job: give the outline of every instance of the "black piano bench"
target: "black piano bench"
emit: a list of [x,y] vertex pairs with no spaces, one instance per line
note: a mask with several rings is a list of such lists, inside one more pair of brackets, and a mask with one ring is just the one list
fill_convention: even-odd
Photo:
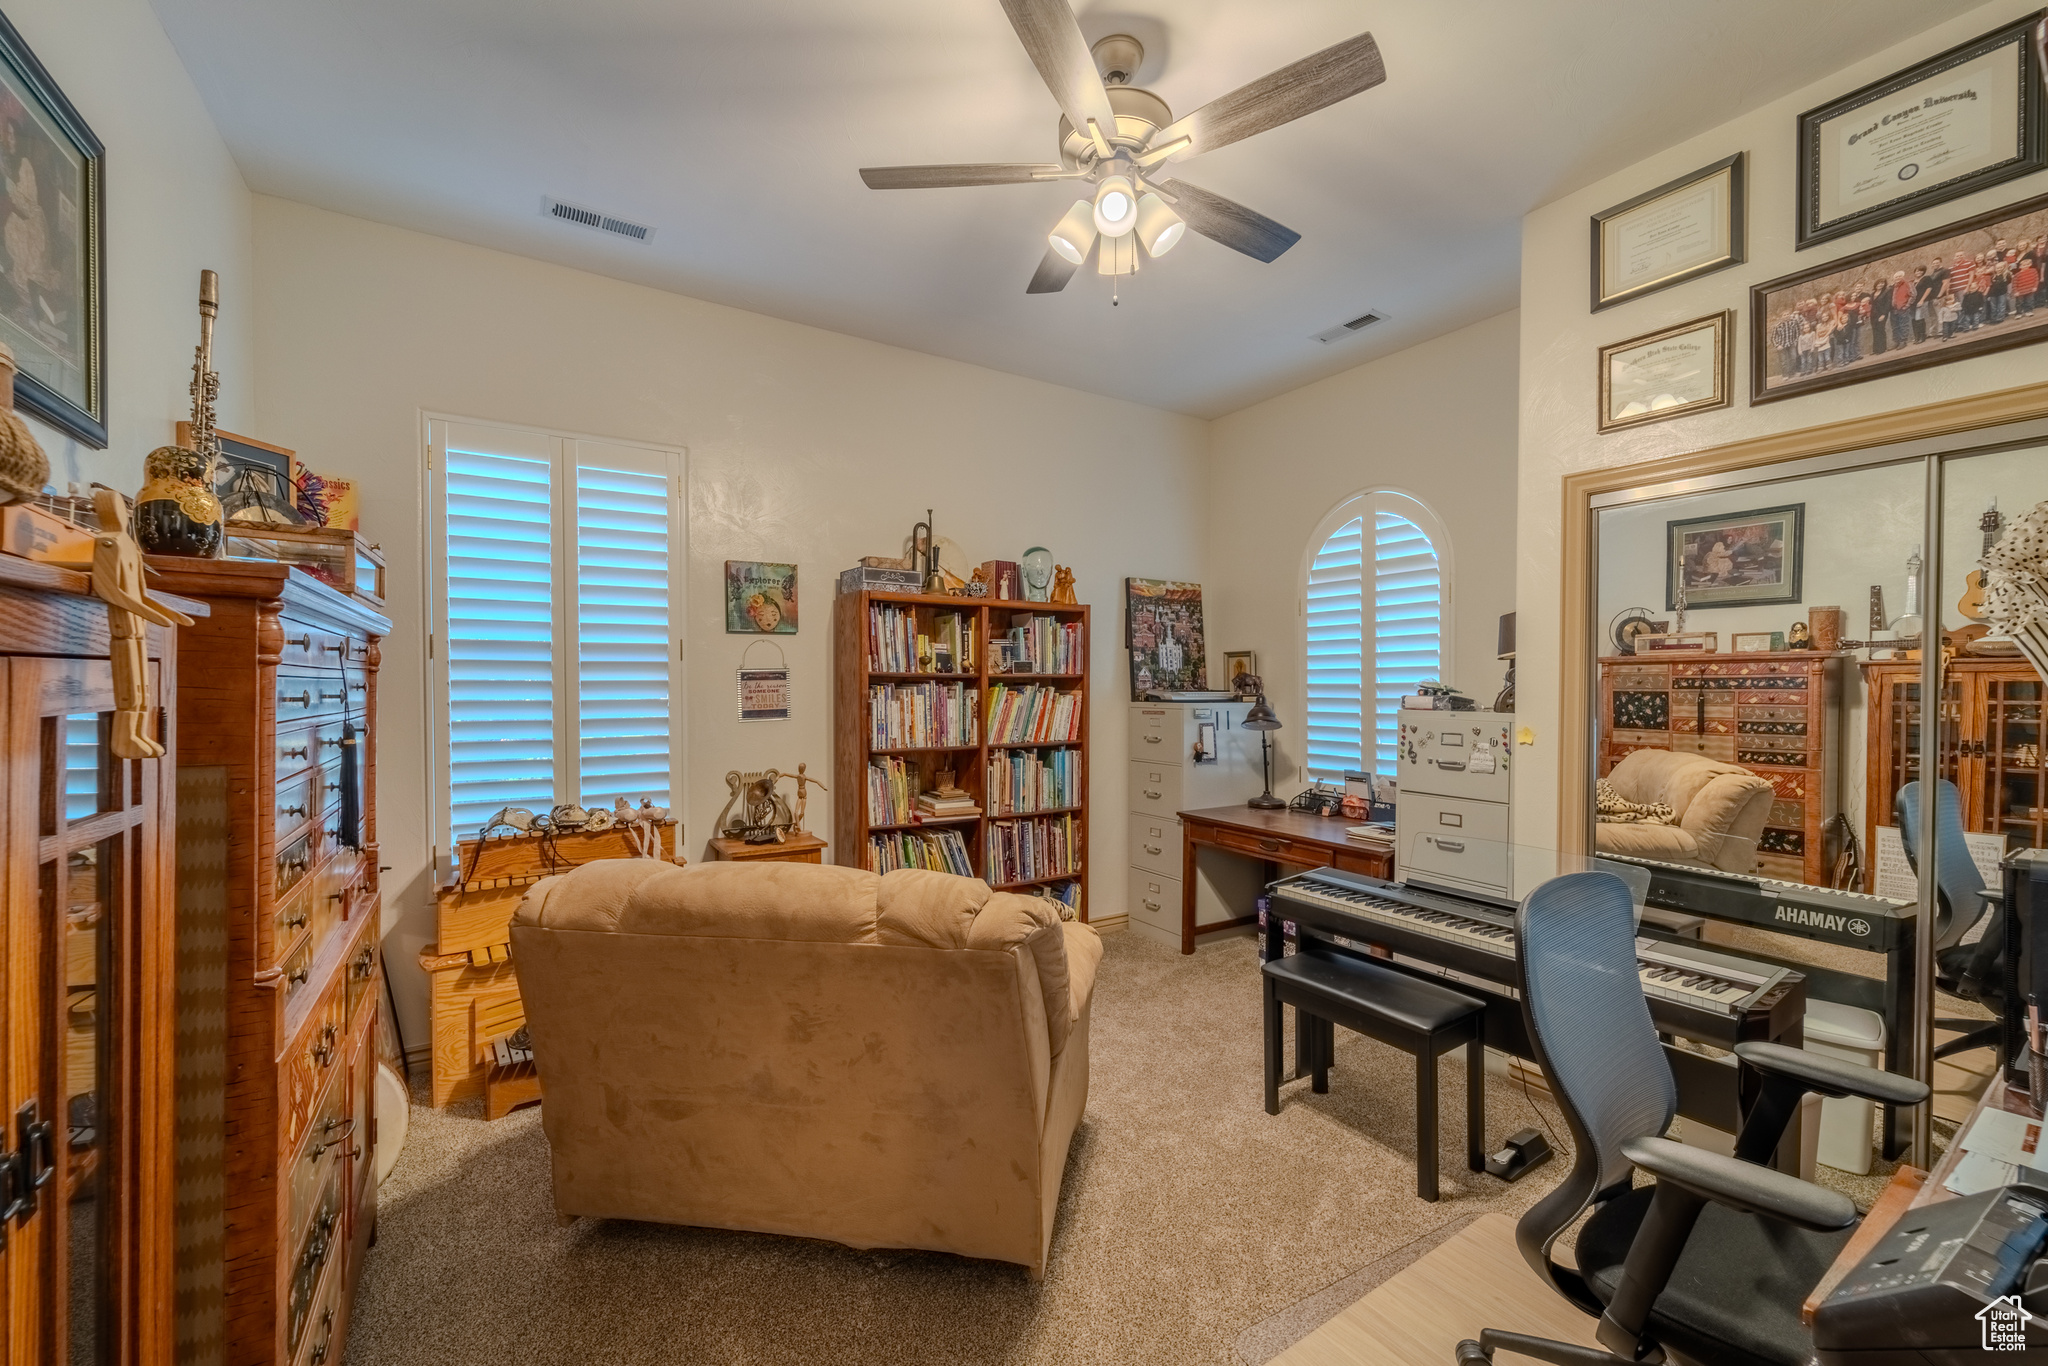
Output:
[[1483,1001],[1391,968],[1349,958],[1296,954],[1264,963],[1265,1108],[1269,1114],[1278,1114],[1283,1051],[1282,1006],[1297,1008],[1298,1056],[1306,1060],[1315,1093],[1327,1093],[1336,1024],[1405,1050],[1416,1058],[1417,1124],[1417,1192],[1423,1200],[1438,1200],[1437,1163],[1438,1129],[1437,1060],[1444,1052],[1467,1045],[1467,1138],[1469,1170],[1483,1172],[1485,1147]]

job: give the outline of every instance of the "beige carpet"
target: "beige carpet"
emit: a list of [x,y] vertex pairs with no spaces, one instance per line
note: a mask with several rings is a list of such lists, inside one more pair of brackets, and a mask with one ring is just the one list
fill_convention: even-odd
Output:
[[[1264,1359],[1477,1212],[1520,1213],[1569,1168],[1569,1152],[1514,1187],[1463,1170],[1463,1067],[1441,1064],[1441,1202],[1414,1197],[1412,1064],[1405,1055],[1341,1031],[1330,1096],[1290,1083],[1277,1118],[1262,1112],[1258,976],[1249,938],[1209,944],[1191,959],[1131,934],[1110,936],[1094,1005],[1091,1095],[1066,1173],[1048,1278],[1034,1285],[1021,1268],[925,1253],[873,1253],[789,1238],[612,1222],[557,1227],[548,1196],[547,1151],[534,1109],[488,1124],[475,1111],[414,1109],[408,1145],[382,1192],[379,1240],[368,1260],[345,1357],[352,1366],[504,1366],[507,1362],[699,1363],[1221,1363]],[[1489,1085],[1489,1141],[1541,1121],[1522,1095],[1499,1083]],[[1349,1278],[1336,1303],[1300,1303]]]

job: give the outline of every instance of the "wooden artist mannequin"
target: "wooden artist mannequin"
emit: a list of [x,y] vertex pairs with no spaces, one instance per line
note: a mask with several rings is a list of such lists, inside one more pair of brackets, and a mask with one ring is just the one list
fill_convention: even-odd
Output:
[[146,625],[190,625],[192,619],[151,600],[146,593],[141,552],[129,534],[125,502],[115,490],[101,489],[95,493],[95,506],[102,529],[95,538],[91,578],[93,593],[106,603],[110,636],[110,655],[116,704],[111,742],[112,753],[123,759],[159,758],[166,752],[148,733],[149,704],[146,647]]

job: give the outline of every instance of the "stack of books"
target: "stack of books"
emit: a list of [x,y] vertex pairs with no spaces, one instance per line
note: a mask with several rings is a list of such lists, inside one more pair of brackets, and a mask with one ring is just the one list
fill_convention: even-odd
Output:
[[956,787],[940,787],[918,794],[916,801],[917,814],[924,820],[939,820],[980,815],[980,808],[971,794]]
[[1078,674],[1081,670],[1081,628],[1078,622],[1062,623],[1054,616],[1019,613],[1012,615],[1009,635],[1011,668],[1042,674]]
[[1373,822],[1346,828],[1346,836],[1351,840],[1371,847],[1392,850],[1395,840],[1395,825],[1383,822]]
[[867,856],[869,869],[880,874],[902,868],[921,868],[967,877],[976,877],[965,841],[957,829],[942,828],[933,831],[878,833],[870,835]]

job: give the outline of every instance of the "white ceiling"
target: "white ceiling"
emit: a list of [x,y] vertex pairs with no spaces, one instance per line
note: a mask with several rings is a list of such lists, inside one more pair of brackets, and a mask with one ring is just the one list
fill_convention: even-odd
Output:
[[[1138,80],[1182,113],[1259,75],[1364,29],[1374,32],[1390,75],[1384,86],[1245,142],[1175,164],[1174,174],[1265,212],[1304,235],[1278,262],[1264,265],[1195,235],[1125,286],[1119,308],[1091,270],[1057,296],[1023,292],[1073,188],[1057,184],[878,192],[860,184],[860,165],[1053,159],[1057,109],[993,0],[153,0],[252,189],[876,340],[1209,417],[1515,306],[1520,217],[1532,208],[1969,8],[1966,0],[1148,0],[1081,12],[1087,37],[1133,31],[1148,47]],[[541,217],[546,194],[656,226],[652,242],[636,245]],[[1335,346],[1309,338],[1370,308],[1392,319]]]

